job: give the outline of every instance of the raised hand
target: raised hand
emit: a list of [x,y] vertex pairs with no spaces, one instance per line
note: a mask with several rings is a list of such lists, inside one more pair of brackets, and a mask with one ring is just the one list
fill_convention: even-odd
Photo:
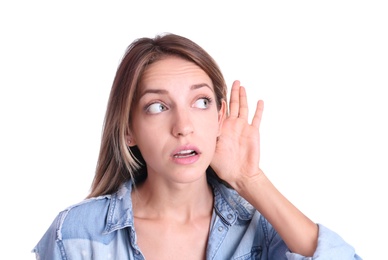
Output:
[[259,167],[260,155],[260,136],[259,131],[263,110],[264,103],[261,99],[257,103],[256,110],[251,124],[248,123],[248,106],[245,88],[241,86],[239,81],[235,81],[232,86],[229,107],[230,113],[224,121],[219,139],[217,143],[216,150],[211,166],[216,172],[219,177],[235,187],[239,182],[248,180],[252,177],[260,173]]

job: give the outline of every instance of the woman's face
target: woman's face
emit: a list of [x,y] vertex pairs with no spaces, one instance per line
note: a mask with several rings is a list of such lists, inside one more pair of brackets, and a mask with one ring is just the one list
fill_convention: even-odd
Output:
[[204,174],[212,159],[215,151],[217,137],[220,133],[221,126],[225,112],[225,101],[222,105],[222,108],[218,111],[212,82],[208,75],[199,67],[193,63],[177,57],[168,57],[150,65],[144,73],[139,86],[139,99],[133,111],[131,123],[132,127],[131,132],[127,138],[131,140],[130,145],[137,145],[146,163],[149,177],[154,176],[171,182],[184,183],[192,182],[204,176]]

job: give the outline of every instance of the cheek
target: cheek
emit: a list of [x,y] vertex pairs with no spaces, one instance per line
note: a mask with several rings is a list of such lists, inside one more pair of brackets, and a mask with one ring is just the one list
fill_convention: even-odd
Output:
[[209,129],[210,128],[213,129],[218,130],[219,124],[219,116],[218,111],[214,111],[209,115],[208,115],[205,117],[200,118],[201,123],[207,125]]
[[139,125],[135,132],[135,138],[137,142],[138,146],[150,146],[162,138],[161,132],[163,132],[163,130],[159,127],[145,126],[141,126]]
[[137,144],[137,146],[139,150],[147,164],[151,162],[149,161],[153,159],[151,158],[159,158],[160,154],[163,154],[163,144],[161,138],[158,137],[158,134],[148,135],[148,133],[143,133],[139,138]]
[[164,120],[139,120],[134,127],[134,133],[135,139],[139,148],[148,149],[145,147],[153,147],[160,146],[164,141],[164,139],[168,137],[170,125]]
[[197,130],[201,129],[201,132],[210,140],[215,139],[219,134],[219,130],[218,115],[215,116],[214,115],[207,117],[200,117],[196,123],[196,128]]
[[158,134],[158,129],[160,129],[160,123],[154,120],[150,120],[150,119],[144,116],[139,112],[138,111],[138,115],[134,116],[132,122],[132,124],[133,134],[136,139],[136,140],[147,139],[149,135],[150,136],[154,136]]

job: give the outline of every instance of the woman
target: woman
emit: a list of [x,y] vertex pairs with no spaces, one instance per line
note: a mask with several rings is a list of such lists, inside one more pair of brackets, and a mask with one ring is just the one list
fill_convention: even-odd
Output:
[[263,101],[258,102],[252,122],[248,123],[248,107],[245,89],[236,80],[232,86],[229,107],[226,102],[226,85],[222,74],[215,61],[199,46],[187,38],[172,34],[166,34],[153,38],[142,38],[135,41],[128,48],[118,69],[111,91],[105,119],[101,146],[96,173],[89,196],[86,200],[61,212],[33,251],[39,259],[253,259],[324,259],[361,259],[350,246],[334,232],[319,224],[314,223],[289,202],[272,184],[259,167],[260,151],[259,129],[263,108]]

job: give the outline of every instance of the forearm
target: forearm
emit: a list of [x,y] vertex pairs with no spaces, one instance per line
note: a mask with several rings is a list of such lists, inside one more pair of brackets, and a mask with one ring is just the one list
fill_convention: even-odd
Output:
[[244,180],[240,181],[234,185],[237,192],[249,202],[269,221],[285,242],[291,251],[306,256],[312,256],[316,249],[318,236],[318,226],[307,217],[280,193],[260,169],[259,173]]

